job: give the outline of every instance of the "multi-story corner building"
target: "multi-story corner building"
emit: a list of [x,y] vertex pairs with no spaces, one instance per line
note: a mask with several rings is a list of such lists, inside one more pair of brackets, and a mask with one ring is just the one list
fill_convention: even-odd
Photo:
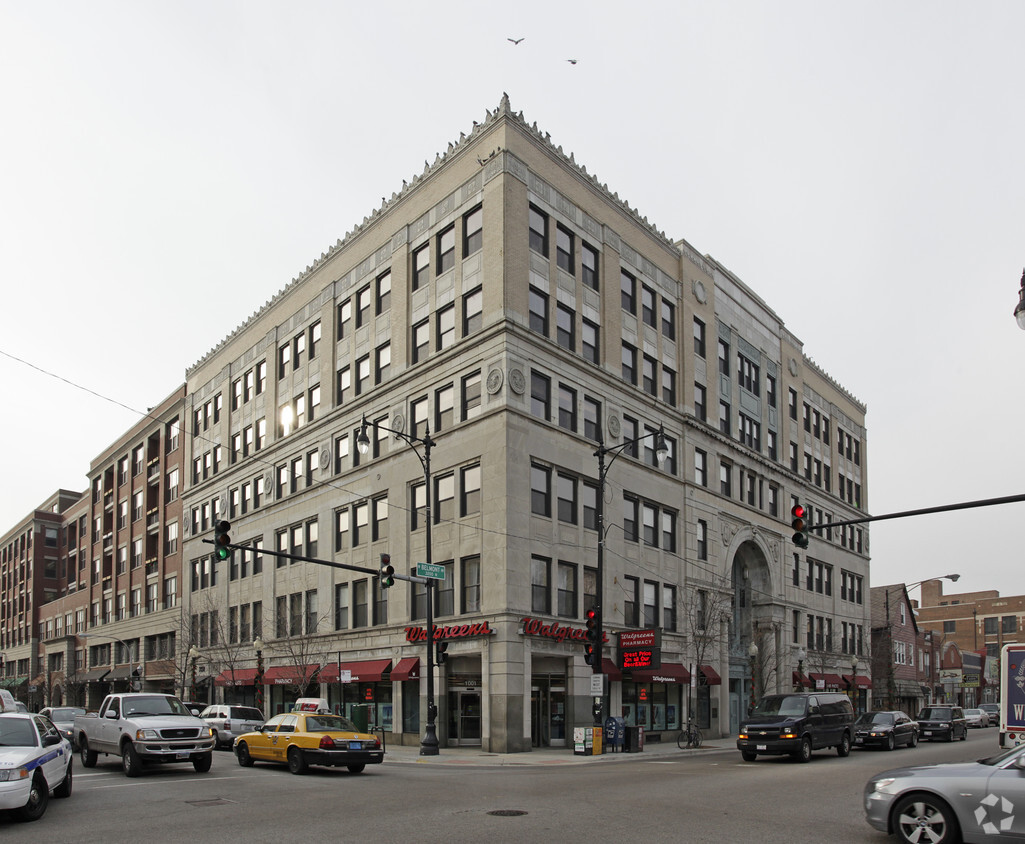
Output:
[[95,706],[112,688],[128,689],[134,670],[142,689],[174,692],[181,687],[187,660],[176,649],[181,624],[180,589],[183,456],[182,417],[185,385],[180,386],[94,460],[89,468],[89,490],[61,502],[59,540],[54,546],[54,568],[61,566],[47,602],[38,607],[37,622],[23,640],[30,662],[39,668],[39,704],[82,703]]
[[[519,116],[504,98],[497,108],[187,371],[185,403],[184,554],[192,671],[214,680],[214,693],[280,710],[300,692],[323,696],[345,712],[364,704],[395,741],[416,744],[425,726],[426,589],[402,580],[385,590],[376,575],[384,552],[403,576],[430,559],[445,572],[435,591],[435,636],[450,645],[436,683],[441,742],[508,752],[571,742],[573,727],[591,725],[591,669],[583,662],[584,614],[600,598],[605,633],[606,712],[621,713],[655,738],[678,729],[691,708],[706,730],[728,734],[753,695],[794,687],[799,652],[818,688],[858,686],[851,664],[868,666],[868,532],[857,526],[823,530],[804,553],[791,544],[790,508],[797,501],[811,508],[815,524],[854,519],[867,507],[866,407],[815,364],[773,310],[723,265],[666,236]],[[661,668],[623,670],[616,657],[619,630],[661,630]],[[217,518],[230,520],[232,541],[249,548],[215,563],[209,544]],[[598,500],[604,491],[603,594],[597,593]],[[364,569],[356,571],[275,557],[279,551]],[[372,449],[364,457],[355,444],[363,419],[368,421]],[[608,449],[604,490],[599,483],[598,445]],[[657,432],[664,431],[668,459],[658,464]],[[431,440],[429,489],[423,444]]]
[[37,648],[41,607],[59,594],[63,573],[60,544],[63,512],[80,497],[81,493],[61,489],[55,493],[0,539],[0,686],[8,689],[24,701],[37,694],[40,681],[41,665]]

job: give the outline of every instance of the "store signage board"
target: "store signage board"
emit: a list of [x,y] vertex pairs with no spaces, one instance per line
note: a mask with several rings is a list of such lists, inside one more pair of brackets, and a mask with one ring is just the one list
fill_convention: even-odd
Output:
[[620,669],[655,669],[661,667],[661,629],[650,629],[635,631],[622,631],[617,634],[618,638],[619,665]]
[[417,576],[427,578],[439,580],[445,580],[445,570],[444,566],[424,563],[417,563]]

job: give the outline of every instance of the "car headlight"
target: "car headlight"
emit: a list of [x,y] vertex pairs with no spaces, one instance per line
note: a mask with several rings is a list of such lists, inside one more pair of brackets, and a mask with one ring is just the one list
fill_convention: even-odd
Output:
[[29,774],[27,768],[23,766],[21,767],[12,769],[0,770],[0,782],[11,782],[28,778]]
[[872,790],[876,792],[888,793],[888,789],[897,779],[893,777],[885,777],[871,781]]
[[138,730],[135,735],[136,740],[140,741],[145,740],[155,740],[159,738],[158,733],[154,730]]

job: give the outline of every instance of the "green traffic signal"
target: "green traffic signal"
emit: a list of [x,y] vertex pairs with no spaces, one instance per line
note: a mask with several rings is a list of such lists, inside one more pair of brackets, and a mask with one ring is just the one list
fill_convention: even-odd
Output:
[[215,525],[215,555],[217,559],[221,561],[229,559],[231,555],[231,541],[229,533],[231,526],[227,520],[218,520]]

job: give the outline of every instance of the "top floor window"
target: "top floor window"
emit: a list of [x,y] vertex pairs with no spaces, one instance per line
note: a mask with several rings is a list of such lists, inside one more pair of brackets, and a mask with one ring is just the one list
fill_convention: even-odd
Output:
[[480,250],[482,246],[482,231],[483,215],[482,208],[480,206],[463,217],[464,230],[463,257],[465,258]]
[[585,243],[581,243],[581,252],[582,280],[584,285],[594,290],[599,290],[598,263],[598,252],[592,247]]
[[455,230],[454,226],[450,226],[437,236],[437,274],[441,275],[454,267],[455,259]]
[[574,235],[570,232],[561,226],[557,226],[556,251],[556,257],[557,265],[562,269],[571,274],[575,272],[574,266]]
[[621,269],[621,298],[623,310],[635,315],[637,311],[636,296],[636,279],[629,273]]
[[429,244],[424,244],[413,252],[412,290],[417,290],[427,286],[429,279],[430,255],[430,248]]
[[545,214],[533,206],[529,207],[529,245],[530,249],[547,257],[548,255],[548,218]]

